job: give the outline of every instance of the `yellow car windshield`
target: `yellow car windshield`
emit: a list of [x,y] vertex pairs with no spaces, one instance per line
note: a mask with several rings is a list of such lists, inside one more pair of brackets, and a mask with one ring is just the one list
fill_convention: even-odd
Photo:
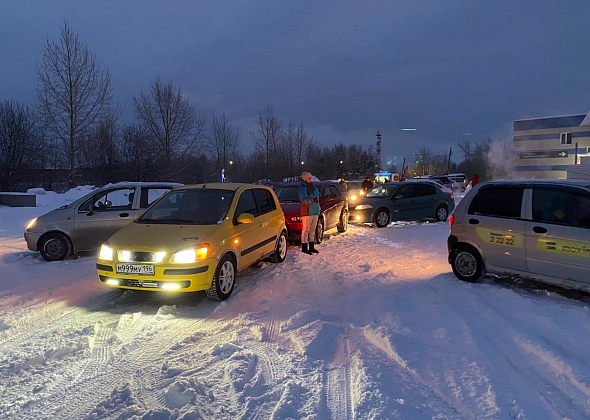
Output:
[[235,192],[233,190],[213,189],[198,189],[176,190],[169,193],[147,210],[137,223],[163,224],[183,224],[206,225],[221,223],[228,213]]

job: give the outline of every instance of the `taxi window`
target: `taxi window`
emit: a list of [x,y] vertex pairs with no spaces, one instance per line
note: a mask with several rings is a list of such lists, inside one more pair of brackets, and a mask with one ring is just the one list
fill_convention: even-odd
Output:
[[234,220],[237,224],[237,218],[240,214],[245,213],[253,214],[254,218],[258,216],[258,211],[256,203],[252,190],[246,190],[240,195],[235,212]]
[[470,205],[468,213],[470,214],[504,218],[520,218],[521,214],[522,198],[524,189],[517,187],[496,187],[481,189],[473,199]]
[[590,228],[590,195],[581,191],[569,188],[538,187],[533,190],[533,222],[556,224],[571,226],[575,227]]
[[257,188],[253,190],[255,198],[259,208],[261,214],[265,214],[276,210],[276,204],[272,196],[272,193],[265,189]]

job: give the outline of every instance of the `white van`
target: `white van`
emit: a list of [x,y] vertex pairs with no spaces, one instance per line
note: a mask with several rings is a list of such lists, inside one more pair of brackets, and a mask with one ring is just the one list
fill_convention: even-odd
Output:
[[450,217],[451,231],[448,240],[449,261],[457,278],[467,281],[475,281],[489,273],[513,275],[590,292],[590,180],[533,180],[528,181],[502,181],[481,183],[468,192]]

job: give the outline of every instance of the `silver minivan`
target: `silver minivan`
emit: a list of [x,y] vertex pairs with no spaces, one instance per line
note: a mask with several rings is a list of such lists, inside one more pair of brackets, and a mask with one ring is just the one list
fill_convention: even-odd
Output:
[[61,260],[72,254],[82,251],[94,251],[114,233],[132,221],[139,214],[159,198],[174,188],[183,185],[175,183],[165,183],[125,182],[116,184],[111,184],[96,190],[73,202],[30,221],[24,234],[28,249],[32,251],[39,251],[44,258],[49,261]]
[[482,183],[473,188],[457,206],[450,218],[451,230],[448,240],[449,261],[456,276],[461,280],[474,281],[488,273],[503,274],[531,279],[575,289],[590,291],[590,180],[517,180]]

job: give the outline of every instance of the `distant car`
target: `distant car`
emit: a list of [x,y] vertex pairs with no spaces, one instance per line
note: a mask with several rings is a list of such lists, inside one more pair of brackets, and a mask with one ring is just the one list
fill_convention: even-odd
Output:
[[462,192],[466,190],[468,183],[466,175],[461,173],[456,173],[458,174],[450,174],[446,176],[451,179],[455,184],[456,185],[456,189],[460,189]]
[[365,195],[366,191],[363,189],[361,185],[363,181],[347,181],[348,187],[348,196],[351,203],[353,203],[361,197]]
[[384,184],[369,191],[365,197],[357,204],[351,212],[351,221],[357,223],[372,223],[381,228],[388,226],[391,221],[434,219],[438,221],[445,221],[454,208],[454,201],[450,193],[444,191],[433,183],[428,181],[405,181],[403,182]]
[[176,189],[151,206],[143,215],[108,239],[101,247],[97,262],[97,269],[100,281],[109,287],[134,290],[188,292],[205,290],[207,297],[216,300],[226,300],[232,293],[238,271],[266,258],[276,263],[284,262],[287,251],[286,230],[283,214],[273,191],[270,187],[231,183],[194,185]]
[[28,249],[32,251],[39,251],[47,261],[53,261],[62,260],[69,255],[82,251],[93,251],[98,250],[100,246],[107,238],[132,221],[134,217],[146,209],[159,198],[174,188],[183,185],[176,183],[142,183],[127,182],[116,184],[110,184],[102,188],[95,190],[70,204],[57,209],[30,221],[24,233]]
[[487,273],[512,275],[590,292],[590,180],[544,180],[483,182],[475,186],[458,205],[450,219],[451,231],[448,240],[449,261],[455,274],[459,279],[472,282],[478,280]]
[[430,183],[434,185],[438,188],[445,192],[450,194],[451,198],[454,198],[454,193],[453,189],[444,186],[441,180],[431,178],[419,179],[413,178],[415,179],[409,179],[405,181],[408,182],[415,182]]
[[440,181],[440,182],[443,186],[452,190],[456,188],[455,182],[448,177],[446,176],[432,176],[428,178],[431,180]]
[[[324,232],[336,227],[339,232],[344,232],[348,229],[349,211],[348,205],[349,199],[346,189],[337,183],[331,182],[314,182],[314,184],[319,190],[321,211],[316,230],[316,243],[321,243],[324,236]],[[284,213],[288,232],[288,239],[292,241],[300,240],[302,225],[300,214],[299,183],[290,183],[280,186],[275,190],[282,209]]]

